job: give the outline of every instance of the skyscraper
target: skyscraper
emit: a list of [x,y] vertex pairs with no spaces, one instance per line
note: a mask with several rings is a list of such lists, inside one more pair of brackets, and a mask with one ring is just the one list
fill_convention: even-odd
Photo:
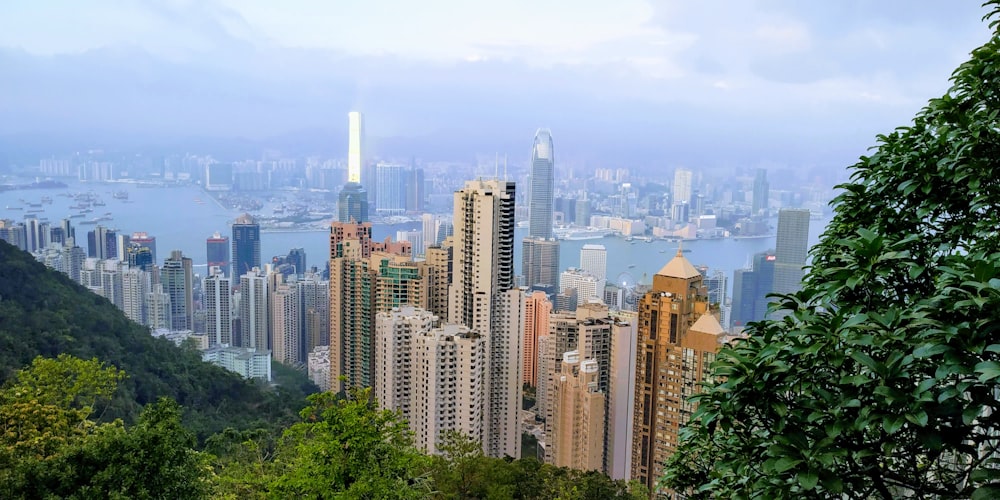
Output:
[[[418,300],[415,296],[424,294],[411,286],[418,279],[419,271],[415,266],[407,266],[413,251],[408,243],[394,243],[389,240],[378,244],[371,241],[371,223],[352,223],[332,222],[330,232],[330,275],[329,286],[330,308],[330,373],[332,390],[339,392],[352,387],[371,387],[374,379],[374,345],[373,341],[375,313],[411,300]],[[347,380],[341,381],[341,375]]]
[[539,129],[536,133],[533,144],[530,177],[529,204],[529,236],[533,238],[546,239],[551,239],[553,235],[554,170],[554,149],[551,134],[548,129]]
[[578,351],[570,351],[563,354],[561,373],[553,385],[554,414],[550,432],[546,433],[548,448],[546,452],[552,456],[552,463],[558,467],[566,467],[587,471],[602,471],[604,454],[606,394],[599,388],[597,380],[599,373],[598,362],[592,359],[582,360]]
[[361,184],[361,172],[365,165],[364,156],[365,127],[362,112],[349,112],[348,181],[343,187],[338,199],[338,221],[343,222],[368,222],[368,200],[367,193]]
[[701,273],[678,251],[677,255],[653,276],[652,289],[642,297],[639,304],[635,378],[636,382],[631,476],[655,492],[665,464],[677,446],[679,428],[687,422],[696,405],[688,400],[695,394],[719,348],[724,331],[715,316],[709,312],[707,294]]
[[365,139],[365,132],[363,115],[361,112],[353,111],[348,113],[349,123],[348,169],[348,183],[361,183],[361,171],[364,164],[363,150],[363,142]]
[[680,168],[675,170],[672,191],[672,203],[675,205],[683,203],[691,204],[692,198],[692,179],[693,175],[691,170]]
[[530,176],[529,203],[529,233],[522,243],[522,274],[527,285],[553,294],[557,285],[559,266],[559,242],[553,238],[554,168],[554,149],[552,137],[548,129],[539,129],[535,136],[532,151],[532,160]]
[[261,351],[269,351],[269,336],[268,281],[267,277],[259,268],[255,268],[240,276],[240,303],[239,307],[240,315],[240,346]]
[[753,195],[751,209],[751,216],[767,216],[769,204],[769,184],[767,180],[767,173],[766,169],[758,168],[753,183]]
[[800,290],[808,252],[808,240],[810,213],[808,209],[783,209],[779,211],[774,268],[774,293],[783,294],[793,293]]
[[126,249],[132,244],[139,245],[137,246],[148,248],[154,262],[158,262],[156,255],[156,240],[155,236],[151,236],[145,232],[133,232],[126,243],[119,248]]
[[449,322],[465,325],[486,339],[488,361],[487,372],[487,400],[483,449],[488,456],[519,456],[520,446],[517,416],[520,403],[521,381],[521,346],[524,311],[523,293],[515,288],[513,264],[515,183],[496,180],[468,181],[454,196],[454,261],[449,297]]
[[297,294],[297,286],[284,282],[282,274],[272,273],[274,287],[270,287],[269,310],[270,327],[272,338],[272,346],[273,360],[286,365],[293,366],[306,360],[302,356],[302,342],[300,324],[299,300]]
[[130,267],[137,268],[150,273],[155,264],[155,260],[150,249],[131,241],[125,252],[126,261]]
[[[218,232],[216,232],[206,240],[206,252],[208,268],[219,267],[224,275],[230,276],[230,242],[228,237],[223,236]],[[237,275],[234,279],[238,282],[240,277]]]
[[406,186],[403,165],[380,162],[375,166],[376,178],[374,179],[375,195],[377,202],[376,212],[383,216],[400,215],[406,212]]
[[170,328],[174,330],[193,330],[193,270],[192,259],[183,256],[181,250],[173,250],[169,258],[165,260],[160,275],[164,290],[170,296],[171,316]]
[[552,303],[548,299],[545,293],[540,291],[536,291],[526,297],[525,314],[525,326],[524,330],[522,382],[536,388],[538,384],[538,345],[539,337],[549,334],[549,316],[552,310]]
[[580,269],[589,273],[600,281],[599,292],[603,293],[603,285],[606,280],[607,274],[607,250],[603,245],[595,244],[584,244],[580,251]]
[[741,327],[750,322],[763,320],[766,316],[767,306],[771,299],[766,296],[774,291],[775,266],[776,256],[773,251],[759,252],[753,256],[751,269],[734,270],[733,287],[733,298],[731,316],[732,326]]
[[209,346],[224,345],[233,345],[232,330],[231,299],[231,279],[223,273],[219,267],[209,267],[209,275],[204,281],[204,295],[206,314],[206,330]]
[[255,268],[261,268],[260,231],[260,226],[250,214],[244,213],[235,220],[232,226],[232,264],[236,275],[241,276]]

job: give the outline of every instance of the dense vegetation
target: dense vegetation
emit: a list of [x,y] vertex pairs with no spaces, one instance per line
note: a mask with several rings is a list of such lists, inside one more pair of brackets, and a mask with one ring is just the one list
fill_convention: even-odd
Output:
[[[749,338],[720,353],[713,370],[718,381],[695,399],[699,406],[666,473],[665,486],[703,498],[1000,498],[1000,174],[1000,32],[995,31],[992,39],[954,72],[951,88],[943,97],[931,100],[910,125],[878,138],[878,147],[854,166],[851,180],[834,201],[835,216],[812,255],[812,266],[800,293],[782,297],[776,307],[785,317],[749,325]],[[997,30],[999,2],[990,1],[992,28]]]
[[274,377],[284,382],[276,389],[262,387],[200,360],[198,353],[150,336],[144,328],[129,321],[112,304],[48,269],[20,250],[0,241],[0,477],[0,498],[371,498],[646,499],[642,486],[612,480],[600,473],[575,471],[543,464],[534,459],[497,459],[485,457],[478,445],[462,435],[449,435],[442,456],[428,457],[413,447],[411,434],[397,413],[377,409],[367,392],[340,399],[329,392],[303,397],[312,386],[293,370],[277,370]]
[[469,498],[635,500],[648,498],[642,486],[611,480],[601,473],[575,471],[543,464],[534,459],[496,459],[484,457],[478,443],[458,433],[446,435],[440,456],[427,457],[413,447],[411,435],[398,413],[377,409],[366,391],[343,398],[330,393],[312,394],[299,422],[286,429],[279,438],[265,430],[241,431],[230,429],[209,438],[203,451],[196,450],[194,435],[181,424],[181,408],[167,397],[146,406],[135,425],[124,425],[121,420],[99,423],[92,417],[107,408],[125,373],[96,359],[84,360],[64,354],[55,359],[37,357],[30,367],[18,372],[0,391],[0,498],[62,497],[67,498],[360,498],[373,499],[412,498],[465,499]]
[[243,429],[284,427],[295,421],[311,385],[304,376],[282,371],[281,384],[274,388],[265,387],[201,360],[197,352],[176,347],[172,342],[152,337],[147,329],[129,320],[107,300],[85,289],[62,274],[46,268],[29,254],[0,240],[0,384],[38,356],[55,357],[60,354],[70,354],[83,359],[97,358],[126,372],[128,376],[120,383],[112,401],[100,417],[107,422],[120,417],[127,425],[136,422],[144,406],[155,402],[161,397],[167,397],[183,406],[183,423],[201,440],[228,427]]

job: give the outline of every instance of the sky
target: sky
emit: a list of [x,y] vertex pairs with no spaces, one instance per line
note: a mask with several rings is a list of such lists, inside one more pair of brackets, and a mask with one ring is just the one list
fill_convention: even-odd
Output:
[[794,0],[698,1],[663,0],[461,2],[457,1],[185,0],[6,0],[0,4],[0,128],[0,146],[32,144],[53,149],[87,147],[273,147],[292,153],[346,154],[347,111],[362,110],[378,157],[460,160],[498,152],[526,162],[536,128],[551,127],[559,161],[594,167],[668,169],[678,166],[762,166],[836,168],[850,164],[873,144],[875,135],[906,124],[928,99],[946,92],[950,73],[991,35],[979,0],[847,0],[808,3]]

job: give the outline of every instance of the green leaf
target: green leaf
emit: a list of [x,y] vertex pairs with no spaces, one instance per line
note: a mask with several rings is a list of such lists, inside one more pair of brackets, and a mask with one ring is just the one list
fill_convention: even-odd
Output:
[[947,344],[924,344],[913,351],[913,357],[919,359],[926,358],[943,353],[951,349]]
[[818,475],[812,471],[797,474],[797,476],[799,483],[804,490],[809,491],[814,490],[818,482]]
[[1000,377],[1000,363],[993,361],[985,361],[977,364],[974,369],[974,373],[979,373],[979,381],[984,382]]
[[971,425],[975,420],[982,412],[982,407],[977,405],[973,405],[965,409],[962,414],[963,423],[967,425]]
[[971,496],[971,500],[992,500],[1000,498],[1000,485],[994,484],[983,486],[973,491]]
[[775,462],[774,467],[776,473],[782,473],[787,471],[793,468],[802,462],[802,460],[789,457],[782,457]]

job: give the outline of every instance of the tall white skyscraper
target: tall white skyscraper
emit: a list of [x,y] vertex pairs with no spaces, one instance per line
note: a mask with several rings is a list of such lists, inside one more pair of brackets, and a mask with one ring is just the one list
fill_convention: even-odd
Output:
[[243,347],[253,348],[259,351],[269,350],[268,289],[268,279],[257,267],[241,276],[240,293],[241,342]]
[[560,274],[560,292],[564,293],[572,289],[576,290],[577,296],[577,301],[576,305],[581,305],[595,299],[602,300],[603,290],[603,282],[599,280],[589,272],[575,268],[570,268]]
[[165,292],[162,284],[156,283],[147,295],[147,324],[152,330],[163,329],[169,329],[171,324],[171,312],[170,295]]
[[349,136],[348,159],[348,182],[361,183],[361,172],[363,165],[363,144],[365,132],[363,116],[361,112],[353,111],[348,113],[349,119]]
[[206,330],[209,346],[224,345],[233,345],[232,332],[231,293],[231,280],[223,273],[219,267],[214,267],[209,270],[211,275],[204,280],[203,289],[206,312]]
[[517,416],[521,394],[520,358],[524,312],[524,294],[514,287],[513,256],[515,183],[496,180],[477,180],[468,182],[454,195],[454,236],[452,280],[449,289],[449,322],[466,326],[486,339],[488,357],[487,366],[487,386],[488,401],[484,418],[485,423],[483,448],[488,456],[519,456],[520,444]]
[[150,290],[150,274],[138,268],[128,268],[122,274],[122,280],[123,310],[126,316],[133,321],[143,325],[147,324],[147,295]]
[[413,432],[416,446],[428,453],[436,453],[444,432],[454,430],[481,441],[483,437],[483,415],[485,410],[486,340],[463,325],[444,325],[438,329],[433,326],[438,319],[424,309],[404,306],[376,315],[375,382],[376,399],[381,407],[399,411]]
[[687,203],[691,204],[692,190],[692,180],[693,176],[692,171],[680,168],[675,171],[672,191],[673,197],[672,201],[674,204]]
[[581,248],[580,255],[580,269],[589,273],[599,280],[601,284],[600,289],[603,290],[603,284],[606,280],[607,258],[607,253],[606,249],[603,245],[595,244],[586,244]]

